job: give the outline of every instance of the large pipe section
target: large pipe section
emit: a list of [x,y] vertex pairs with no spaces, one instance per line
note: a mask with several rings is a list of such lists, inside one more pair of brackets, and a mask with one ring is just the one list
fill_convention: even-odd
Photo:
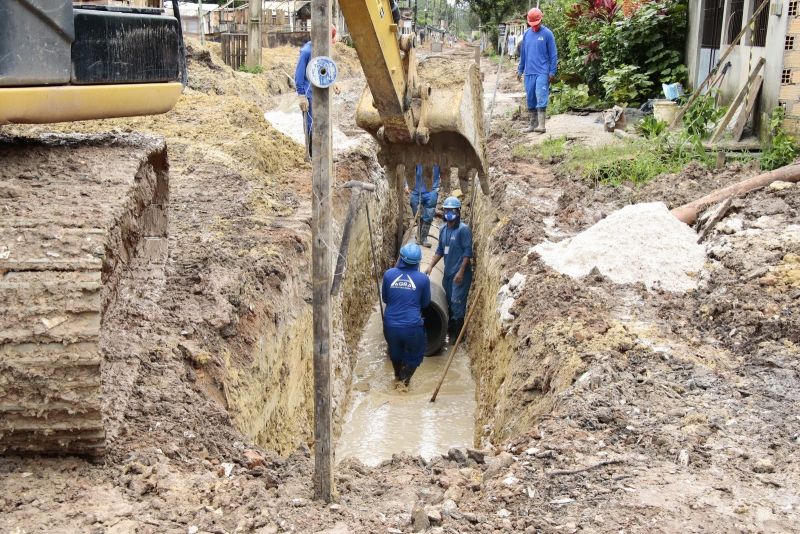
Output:
[[[430,356],[438,353],[444,344],[446,336],[449,318],[447,297],[443,287],[444,267],[444,262],[440,261],[433,270],[430,276],[431,288],[431,305],[422,311],[426,330],[427,344],[425,355]],[[439,239],[439,227],[440,221],[434,220],[431,226],[428,238],[432,244],[430,248],[421,246],[423,257],[419,268],[424,271],[431,262],[435,254]],[[404,236],[403,243],[415,241],[419,234],[419,227],[415,224]]]

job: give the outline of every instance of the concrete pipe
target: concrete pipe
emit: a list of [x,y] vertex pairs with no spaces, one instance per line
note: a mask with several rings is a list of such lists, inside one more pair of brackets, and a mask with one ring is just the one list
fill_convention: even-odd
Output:
[[[449,318],[449,309],[446,294],[442,284],[444,273],[444,263],[442,259],[433,270],[430,277],[431,285],[431,305],[422,311],[426,330],[427,344],[425,355],[430,356],[437,354],[445,343]],[[420,270],[424,271],[431,262],[435,254],[438,245],[440,220],[433,220],[428,238],[432,244],[431,248],[421,247],[423,256],[420,266]],[[416,224],[404,235],[403,244],[417,240],[419,231]]]

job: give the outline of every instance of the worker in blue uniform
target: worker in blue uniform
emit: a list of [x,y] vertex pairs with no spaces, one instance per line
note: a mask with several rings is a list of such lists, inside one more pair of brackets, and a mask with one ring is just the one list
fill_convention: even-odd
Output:
[[524,132],[545,133],[546,110],[549,98],[550,84],[556,76],[558,57],[556,43],[552,31],[542,24],[542,12],[537,8],[531,8],[527,15],[527,20],[530,27],[523,35],[520,51],[520,59],[517,75],[518,82],[524,77],[524,82],[530,119],[529,127]]
[[[312,45],[310,40],[301,47],[298,61],[295,71],[294,79],[296,91],[299,96],[298,101],[299,106],[306,119],[306,140],[311,140],[312,122],[312,86],[306,75],[307,66],[312,56]],[[331,26],[331,42],[334,43],[337,31],[335,26]]]
[[470,262],[472,257],[472,236],[470,228],[461,221],[461,202],[456,198],[451,196],[444,201],[443,206],[444,218],[446,222],[440,231],[438,248],[426,272],[429,276],[440,259],[444,257],[444,268],[443,285],[447,296],[449,311],[449,318],[448,333],[452,342],[461,330],[463,326],[469,292],[472,280],[472,271]]
[[438,198],[438,193],[440,186],[440,166],[435,164],[432,168],[432,178],[431,189],[428,191],[423,175],[423,168],[422,164],[417,164],[415,171],[415,184],[409,198],[412,214],[416,217],[418,209],[421,207],[419,230],[419,244],[426,247],[432,246],[428,239],[429,231],[435,215]]
[[407,387],[417,367],[422,363],[427,342],[422,314],[422,310],[430,305],[431,297],[429,277],[418,270],[422,257],[421,248],[415,243],[408,243],[401,248],[400,257],[395,267],[388,269],[383,277],[382,290],[382,299],[386,306],[384,314],[384,336],[387,342],[391,361],[394,369],[395,379]]

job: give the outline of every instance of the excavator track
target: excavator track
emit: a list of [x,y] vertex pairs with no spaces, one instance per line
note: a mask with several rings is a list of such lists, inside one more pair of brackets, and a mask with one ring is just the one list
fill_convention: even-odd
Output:
[[116,303],[116,288],[122,272],[148,239],[166,238],[167,166],[164,142],[141,136],[89,138],[77,136],[53,136],[35,139],[11,139],[0,136],[0,159],[5,164],[0,173],[0,299],[0,452],[99,455],[104,451],[105,435],[102,395],[102,369],[104,362],[103,317]]

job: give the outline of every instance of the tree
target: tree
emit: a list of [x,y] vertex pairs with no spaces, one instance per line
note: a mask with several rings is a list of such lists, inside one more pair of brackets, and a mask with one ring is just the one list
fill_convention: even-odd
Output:
[[492,43],[497,42],[498,24],[505,20],[508,16],[517,11],[525,10],[528,4],[527,0],[465,0],[469,6],[471,11],[477,16],[484,27],[484,31],[488,34]]

